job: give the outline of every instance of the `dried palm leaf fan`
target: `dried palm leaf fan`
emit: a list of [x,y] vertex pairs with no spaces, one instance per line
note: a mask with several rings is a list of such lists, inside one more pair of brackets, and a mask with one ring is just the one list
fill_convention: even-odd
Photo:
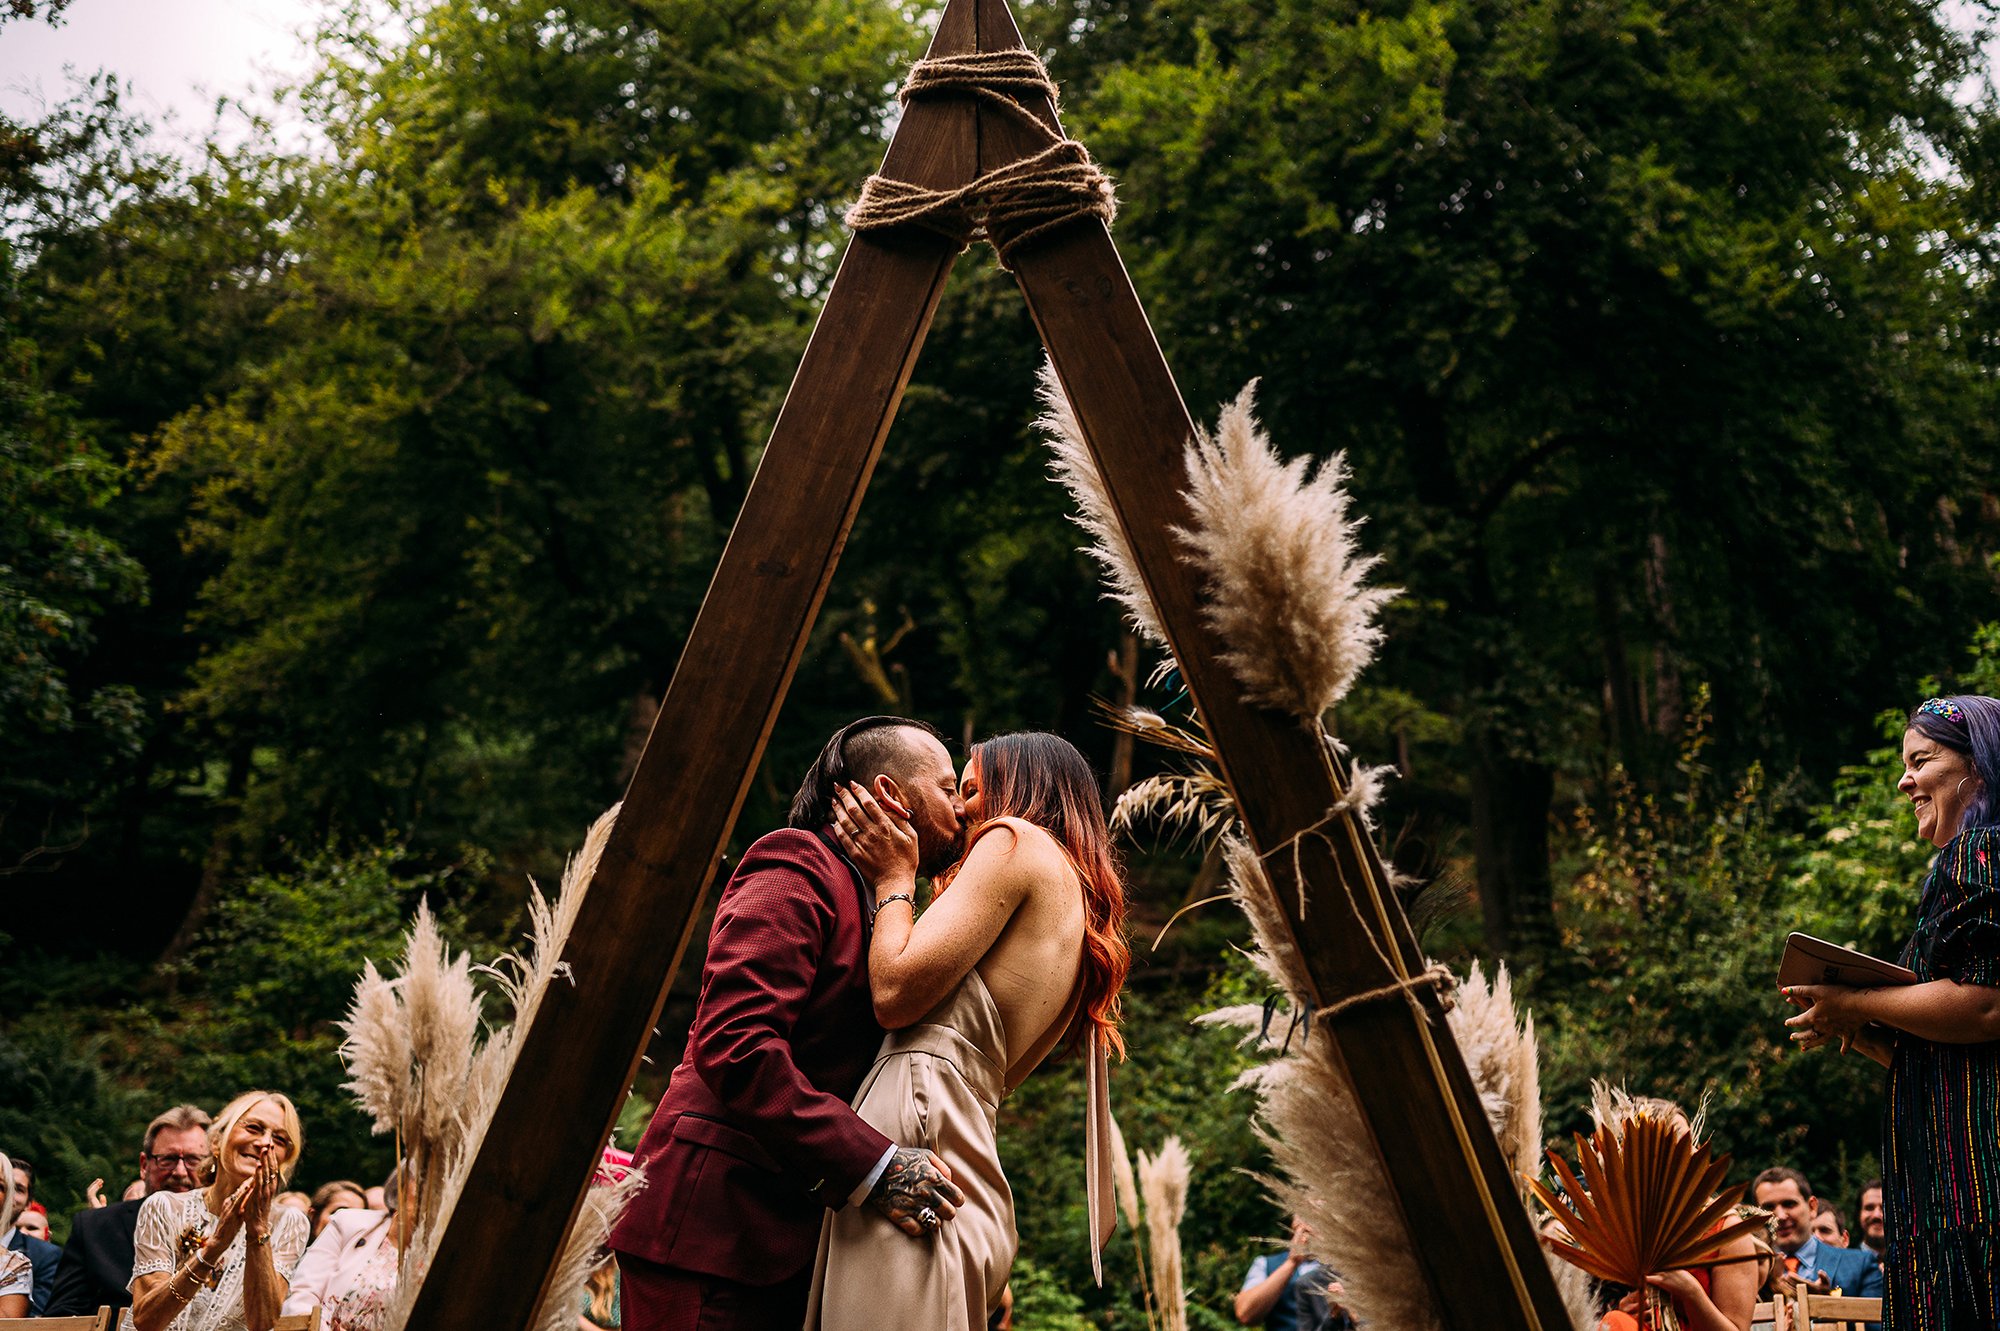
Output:
[[1549,1241],[1555,1252],[1596,1278],[1648,1291],[1648,1326],[1673,1331],[1681,1325],[1668,1299],[1645,1283],[1649,1274],[1707,1264],[1730,1241],[1762,1225],[1756,1218],[1718,1225],[1740,1202],[1745,1185],[1720,1188],[1732,1161],[1728,1155],[1713,1156],[1708,1142],[1697,1144],[1690,1126],[1676,1117],[1643,1109],[1618,1121],[1601,1124],[1590,1136],[1576,1135],[1579,1170],[1574,1172],[1553,1148],[1546,1155],[1567,1196],[1531,1179],[1528,1186],[1570,1236]]

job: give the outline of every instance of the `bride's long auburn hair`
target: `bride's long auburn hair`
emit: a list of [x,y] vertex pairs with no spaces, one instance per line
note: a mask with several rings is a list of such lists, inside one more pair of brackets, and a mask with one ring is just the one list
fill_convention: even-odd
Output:
[[[1130,953],[1125,937],[1126,904],[1121,865],[1114,849],[1096,780],[1083,755],[1064,738],[1045,732],[1019,732],[993,737],[972,747],[967,764],[978,764],[985,816],[980,828],[1001,817],[1018,817],[1046,830],[1063,849],[1081,881],[1085,914],[1082,965],[1082,997],[1078,1017],[1062,1038],[1063,1051],[1072,1052],[1081,1045],[1088,1026],[1096,1028],[1107,1049],[1123,1059],[1125,1048],[1120,1029],[1120,995],[1130,969]],[[937,892],[948,887],[959,866],[955,866],[936,883]]]

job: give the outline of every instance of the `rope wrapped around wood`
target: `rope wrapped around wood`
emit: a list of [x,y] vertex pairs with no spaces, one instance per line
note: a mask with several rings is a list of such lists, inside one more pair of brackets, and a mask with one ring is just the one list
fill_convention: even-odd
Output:
[[1047,144],[1041,150],[952,190],[935,190],[879,174],[870,175],[845,220],[857,232],[915,224],[945,236],[963,249],[979,238],[992,243],[1004,268],[1018,248],[1070,222],[1093,216],[1109,224],[1117,213],[1113,186],[1080,142],[1062,136],[1016,99],[1041,95],[1053,106],[1059,93],[1039,58],[1027,50],[1017,49],[920,60],[897,95],[901,102],[932,95],[969,95],[1009,116]]

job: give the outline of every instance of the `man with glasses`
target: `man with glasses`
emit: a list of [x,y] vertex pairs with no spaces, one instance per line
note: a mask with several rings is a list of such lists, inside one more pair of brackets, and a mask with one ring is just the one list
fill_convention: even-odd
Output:
[[[72,1220],[70,1240],[63,1250],[42,1316],[89,1315],[103,1305],[121,1309],[133,1303],[128,1287],[134,1260],[134,1235],[142,1197],[76,1213]],[[143,1139],[139,1170],[145,1194],[161,1191],[184,1193],[201,1186],[199,1175],[208,1158],[210,1115],[193,1105],[181,1105],[162,1113],[149,1124]]]

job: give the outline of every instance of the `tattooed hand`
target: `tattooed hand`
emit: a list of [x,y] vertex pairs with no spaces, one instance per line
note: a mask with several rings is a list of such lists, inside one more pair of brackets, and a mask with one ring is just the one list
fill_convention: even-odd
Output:
[[936,1227],[924,1225],[918,1214],[928,1207],[941,1222],[949,1220],[965,1199],[961,1190],[951,1181],[948,1168],[936,1154],[918,1148],[898,1147],[866,1201],[911,1237],[928,1237]]

